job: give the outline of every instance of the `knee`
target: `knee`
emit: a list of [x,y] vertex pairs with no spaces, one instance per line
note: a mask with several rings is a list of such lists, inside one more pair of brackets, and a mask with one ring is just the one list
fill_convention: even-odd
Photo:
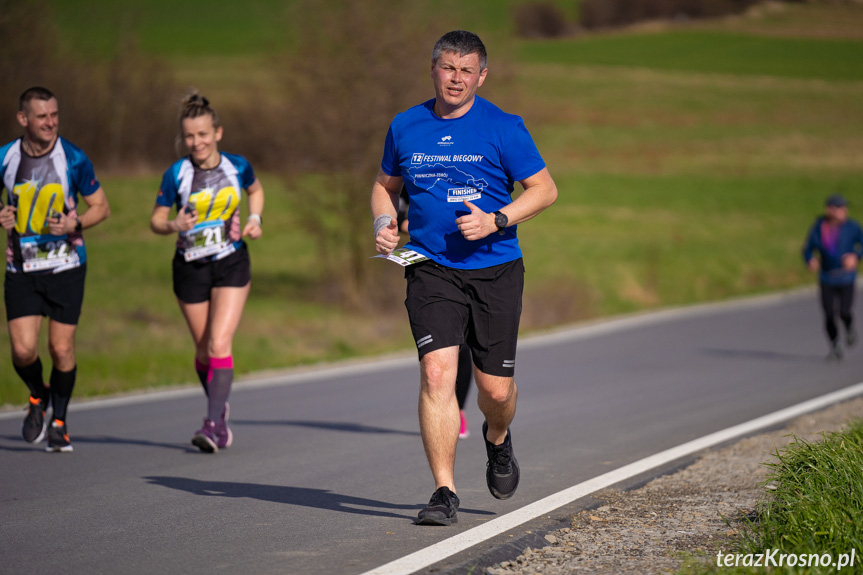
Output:
[[11,346],[12,350],[12,356],[14,364],[20,366],[28,366],[34,363],[38,357],[38,349],[34,347],[18,342],[13,341]]
[[516,386],[514,380],[510,379],[502,379],[490,385],[483,386],[482,388],[478,387],[485,396],[487,400],[499,404],[506,404],[512,400],[516,393]]
[[58,343],[57,342],[49,344],[49,352],[56,367],[57,366],[65,366],[70,364],[74,365],[74,345],[70,342],[66,342]]
[[232,355],[232,343],[230,339],[220,338],[212,338],[207,344],[207,353],[210,358],[222,358]]
[[423,392],[437,396],[441,396],[449,394],[455,396],[455,373],[452,367],[436,361],[423,362],[421,384]]

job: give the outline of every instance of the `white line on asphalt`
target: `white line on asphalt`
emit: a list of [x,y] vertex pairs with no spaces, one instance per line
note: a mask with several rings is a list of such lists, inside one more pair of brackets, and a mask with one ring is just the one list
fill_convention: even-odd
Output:
[[827,394],[688,442],[645,458],[571,487],[433,545],[366,572],[361,575],[407,575],[427,567],[516,527],[528,521],[549,513],[590,494],[666,464],[730,440],[785,421],[801,415],[863,394],[863,381],[838,391]]
[[[777,293],[642,313],[573,326],[521,338],[518,345],[520,350],[584,339],[688,317],[695,317],[722,310],[746,309],[776,304],[800,297],[811,297],[814,287],[805,287]],[[267,374],[258,373],[235,381],[232,394],[241,390],[302,384],[347,375],[355,375],[418,366],[416,352],[405,352],[382,357],[346,361],[335,364],[296,368]],[[74,401],[69,408],[70,412],[76,412],[197,396],[201,393],[198,385],[188,385],[178,389],[160,389],[110,397]],[[21,410],[0,411],[0,421],[21,418]]]
[[[246,380],[236,381],[233,386],[232,393],[247,389],[304,384],[325,379],[391,370],[418,364],[415,353],[348,361],[339,364],[299,368],[271,375],[257,374]],[[175,389],[135,392],[125,395],[76,401],[70,405],[69,411],[76,413],[84,411],[183,398],[187,397],[198,396],[202,393],[199,384],[194,384]],[[0,414],[0,421],[22,417],[20,409]]]
[[799,299],[813,298],[815,287],[807,286],[777,293],[753,296],[716,302],[712,302],[682,306],[655,311],[639,312],[633,314],[610,318],[601,318],[595,322],[555,329],[542,333],[536,333],[519,341],[519,349],[541,347],[545,345],[570,342],[619,332],[679,319],[688,319],[700,317],[722,311],[736,311],[777,305]]

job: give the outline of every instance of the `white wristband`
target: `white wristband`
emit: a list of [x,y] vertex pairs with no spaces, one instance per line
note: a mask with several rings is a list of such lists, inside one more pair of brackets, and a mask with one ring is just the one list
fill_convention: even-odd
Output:
[[262,219],[261,215],[257,214],[252,214],[248,217],[247,221],[255,221],[259,227],[262,227]]
[[374,221],[374,237],[376,238],[381,230],[389,226],[393,218],[387,214],[383,214],[376,217]]

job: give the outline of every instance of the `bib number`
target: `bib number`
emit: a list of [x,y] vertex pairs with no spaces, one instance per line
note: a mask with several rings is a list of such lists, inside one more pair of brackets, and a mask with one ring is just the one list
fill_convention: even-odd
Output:
[[191,230],[185,233],[184,240],[185,247],[184,252],[184,259],[188,262],[219,253],[227,248],[229,243],[226,238],[225,222],[207,222],[200,224]]
[[404,267],[418,263],[430,259],[424,255],[409,249],[403,247],[395,249],[391,254],[386,256],[382,255],[372,256],[373,257],[383,258],[396,263]]
[[33,236],[20,238],[20,243],[24,273],[52,269],[70,264],[78,263],[79,259],[77,252],[65,236]]

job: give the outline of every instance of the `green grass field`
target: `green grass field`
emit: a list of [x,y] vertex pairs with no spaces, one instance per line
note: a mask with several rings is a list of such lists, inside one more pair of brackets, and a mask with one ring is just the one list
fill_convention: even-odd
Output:
[[[861,573],[859,551],[863,544],[859,526],[863,516],[863,426],[863,420],[856,420],[840,432],[824,435],[821,441],[811,442],[796,438],[788,447],[776,453],[777,461],[767,465],[771,470],[764,484],[770,486],[760,501],[754,517],[739,530],[732,550],[724,552],[719,566],[719,556],[712,553],[702,559],[692,559],[678,573],[687,575],[768,573],[781,574]],[[760,553],[759,568],[752,567]],[[743,556],[734,567],[736,553]]]
[[[863,7],[790,5],[777,13],[696,25],[587,35],[561,41],[506,40],[506,9],[492,10],[484,29],[495,31],[489,44],[493,65],[487,82],[507,110],[523,115],[561,191],[557,205],[519,229],[528,272],[523,323],[525,332],[584,319],[788,288],[814,281],[800,261],[799,250],[806,231],[829,193],[842,192],[852,201],[852,216],[863,217],[863,41],[852,32],[863,27]],[[171,238],[152,235],[148,221],[160,175],[100,174],[112,204],[112,218],[86,235],[91,262],[78,344],[80,396],[192,382],[192,345],[170,289]],[[348,312],[325,280],[312,243],[295,220],[292,198],[276,175],[260,173],[267,195],[265,238],[252,245],[253,289],[234,347],[239,373],[412,348],[398,268],[389,269],[380,293],[392,303],[385,315]],[[246,76],[278,84],[265,54],[279,39],[266,22],[274,2],[259,0],[240,13],[226,2],[214,2],[202,29],[176,29],[180,8],[163,2],[146,2],[135,21],[143,48],[170,59],[181,84],[196,83],[217,102],[222,94],[241,95],[236,79],[226,82],[220,70],[241,70]],[[89,50],[106,50],[119,15],[103,0],[57,1],[64,41],[84,45],[84,28],[93,31]],[[9,366],[0,370],[0,404],[24,404],[26,391]],[[513,55],[511,61],[499,63],[493,57],[501,52]],[[498,82],[501,66],[509,75],[509,82]],[[5,331],[0,337],[0,350],[9,348]],[[371,259],[369,266],[393,265]],[[426,74],[424,61],[415,73]]]
[[858,81],[863,64],[863,42],[852,40],[772,37],[708,30],[673,29],[660,33],[637,33],[606,35],[584,39],[524,43],[519,56],[524,63],[558,63],[567,65],[612,66],[698,73],[819,79],[834,81]]

